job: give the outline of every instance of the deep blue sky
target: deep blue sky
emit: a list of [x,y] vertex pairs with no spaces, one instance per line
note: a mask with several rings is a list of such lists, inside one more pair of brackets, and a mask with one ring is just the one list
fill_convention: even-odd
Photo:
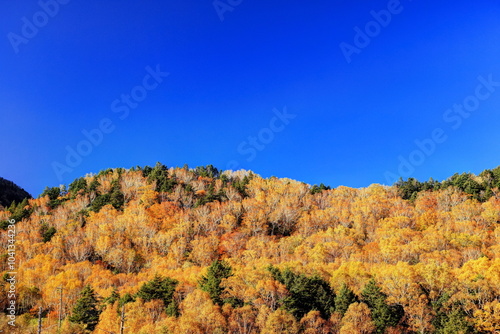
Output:
[[[212,164],[224,170],[231,160],[264,176],[288,177],[312,184],[323,182],[330,185],[367,186],[372,183],[387,183],[386,170],[398,175],[399,157],[408,158],[417,147],[414,141],[430,138],[434,129],[441,128],[447,137],[410,175],[420,179],[443,179],[457,172],[477,172],[500,165],[500,87],[493,87],[490,95],[457,127],[458,121],[443,120],[447,109],[475,94],[479,75],[500,82],[500,3],[496,1],[458,1],[448,4],[416,0],[403,0],[389,23],[347,62],[340,48],[342,42],[354,45],[355,26],[363,30],[373,18],[370,12],[387,9],[390,1],[367,1],[363,4],[353,4],[349,1],[243,1],[220,19],[211,0],[155,1],[108,0],[104,1],[72,1],[60,6],[58,13],[44,22],[38,2],[1,0],[0,29],[0,176],[12,180],[36,196],[47,186],[68,184],[77,177],[106,168],[156,164],[158,160],[169,166]],[[85,137],[81,131],[95,129],[106,117],[113,123],[114,131],[104,135],[101,143],[73,169],[58,179],[52,163],[66,164],[67,147],[75,148]],[[157,67],[171,74],[122,120],[112,109],[111,103],[142,83],[148,66]],[[260,149],[250,162],[248,136],[271,135],[267,129],[275,116],[273,109],[284,110],[297,116]],[[34,15],[39,21],[38,33],[17,46],[17,54],[11,42],[13,33],[22,36],[25,16],[32,23]],[[281,129],[281,122],[272,123]]]

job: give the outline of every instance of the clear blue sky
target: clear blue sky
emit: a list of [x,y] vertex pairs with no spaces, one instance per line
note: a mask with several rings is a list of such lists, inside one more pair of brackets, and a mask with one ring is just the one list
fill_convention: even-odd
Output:
[[[500,83],[500,3],[496,1],[457,1],[445,4],[418,0],[386,1],[366,1],[362,4],[353,4],[349,1],[218,1],[219,14],[211,1],[136,1],[122,0],[92,1],[60,0],[59,9],[48,5],[45,15],[37,1],[1,1],[0,28],[0,176],[12,180],[36,196],[47,186],[68,184],[77,177],[106,168],[154,165],[158,160],[169,166],[212,164],[224,170],[231,161],[264,176],[288,177],[312,184],[323,182],[332,186],[344,185],[358,187],[376,183],[387,184],[386,171],[399,176],[400,156],[407,160],[418,147],[414,141],[431,138],[434,129],[442,129],[439,142],[426,147],[428,153],[414,153],[411,173],[403,168],[405,176],[443,179],[457,172],[477,172],[500,165],[500,86],[480,87],[479,75]],[[89,147],[83,132],[98,128],[102,122],[113,128]],[[446,111],[465,100],[473,110],[467,118]],[[148,68],[170,73],[157,84],[148,74]],[[148,95],[140,102],[128,101],[132,108],[119,100],[133,91],[140,100],[144,91]],[[66,163],[68,148],[90,154]],[[379,12],[390,8],[391,20],[381,14],[382,24],[376,23],[371,11]],[[282,113],[286,105],[287,113],[296,117],[284,120],[275,119],[276,110]],[[358,36],[355,27],[364,32],[369,28],[369,43]],[[346,59],[345,48],[349,43],[351,52]],[[144,78],[150,91],[143,89]]]

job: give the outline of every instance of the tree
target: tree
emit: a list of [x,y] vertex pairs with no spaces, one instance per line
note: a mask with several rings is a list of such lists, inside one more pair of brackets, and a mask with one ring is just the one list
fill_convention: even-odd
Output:
[[256,320],[257,316],[257,311],[253,306],[249,305],[234,309],[228,304],[223,307],[230,312],[228,316],[228,328],[230,333],[239,334],[256,334],[257,332]]
[[100,316],[99,322],[97,328],[97,332],[105,332],[103,331],[119,333],[120,323],[120,311],[117,306],[117,303],[110,303],[105,306]]
[[95,212],[99,212],[101,209],[103,207],[108,204],[110,204],[111,196],[110,194],[104,194],[102,195],[98,195],[92,202],[91,206],[91,210]]
[[84,194],[87,190],[87,181],[84,179],[86,178],[79,178],[75,180],[69,185],[69,191],[75,198],[79,191],[82,191]]
[[287,268],[282,272],[278,269],[272,266],[268,268],[274,279],[285,285],[290,294],[282,300],[283,307],[292,314],[299,320],[306,314],[312,310],[316,310],[320,312],[322,317],[326,319],[330,316],[334,309],[334,301],[335,295],[328,283],[318,276],[313,276],[309,277],[302,274],[296,274]]
[[322,182],[319,186],[317,185],[313,185],[311,188],[310,193],[313,195],[319,193],[320,193],[325,190],[331,190],[331,187],[329,186],[325,186]]
[[299,332],[299,325],[297,321],[294,316],[280,308],[269,315],[265,324],[265,326],[262,330],[261,334],[295,334]]
[[57,232],[55,228],[53,226],[49,227],[47,223],[43,222],[40,228],[40,233],[42,237],[44,243],[49,242],[56,233]]
[[17,204],[13,201],[9,209],[9,210],[12,214],[10,218],[18,222],[25,218],[28,218],[31,214],[33,210],[29,207],[29,202],[27,198],[25,198],[22,202],[16,205]]
[[120,300],[120,296],[116,287],[114,287],[112,291],[112,292],[109,297],[107,297],[103,300],[105,304],[113,305],[115,302]]
[[311,311],[303,317],[300,321],[300,325],[302,330],[300,334],[327,334],[332,333],[332,327],[330,322],[322,318],[319,311]]
[[98,299],[95,292],[90,285],[87,285],[82,291],[79,298],[76,303],[73,309],[72,314],[69,319],[69,320],[73,322],[78,323],[85,325],[85,328],[90,332],[94,330],[99,320],[100,311],[98,307]]
[[350,288],[344,283],[335,298],[335,311],[344,316],[347,310],[352,303],[357,302],[357,298],[356,296]]
[[367,304],[370,309],[377,333],[383,333],[387,327],[395,327],[399,322],[403,315],[403,311],[400,307],[387,305],[386,300],[387,296],[382,292],[380,288],[372,278],[362,291],[362,301]]
[[482,310],[476,310],[474,313],[474,321],[477,328],[483,331],[488,331],[493,333],[496,330],[500,329],[500,302],[496,300],[485,304]]
[[166,308],[165,310],[168,315],[173,316],[177,316],[177,306],[175,305],[175,301],[173,297],[178,281],[174,279],[167,277],[163,277],[159,275],[156,275],[153,280],[148,282],[141,286],[141,287],[137,293],[136,296],[146,301],[150,301],[154,299],[162,300]]
[[187,295],[181,304],[181,315],[177,322],[179,327],[174,333],[195,333],[226,334],[228,333],[226,320],[221,311],[219,306],[214,305],[207,293],[196,288],[194,291]]
[[135,302],[136,300],[133,295],[129,294],[131,293],[125,293],[120,299],[119,297],[118,304],[118,313],[121,310],[123,305],[125,305],[129,303]]
[[218,178],[220,174],[220,171],[212,165],[208,165],[206,166],[199,166],[195,168],[194,173],[199,176],[203,177],[214,178]]
[[206,276],[202,276],[199,281],[199,285],[202,290],[208,293],[214,304],[219,305],[223,305],[224,302],[221,296],[223,291],[223,287],[221,285],[222,280],[229,278],[232,274],[232,269],[228,263],[224,261],[219,260],[215,260],[208,269]]
[[437,329],[435,333],[442,334],[465,334],[474,333],[473,328],[466,318],[465,313],[462,309],[458,307],[454,307],[450,313],[443,317],[442,317],[440,325]]
[[373,333],[376,329],[375,325],[371,318],[370,314],[370,310],[365,303],[357,303],[357,302],[350,305],[345,314],[341,322],[340,334],[369,334]]
[[48,204],[51,209],[55,208],[63,202],[58,198],[61,194],[61,188],[57,187],[51,187],[53,188],[46,187],[42,194],[39,196],[42,197],[48,196],[49,198],[49,204]]
[[150,183],[155,182],[156,186],[155,190],[159,193],[168,193],[172,192],[177,184],[177,181],[173,177],[169,177],[169,172],[167,167],[159,162],[157,162],[154,168],[148,167],[144,169],[145,173],[144,176],[147,176]]
[[405,312],[409,321],[408,321],[411,329],[418,333],[423,334],[431,332],[434,329],[431,322],[434,315],[431,308],[430,308],[428,300],[426,296],[423,294],[417,298],[411,301],[407,307],[405,307]]
[[109,199],[110,200],[110,204],[113,205],[114,208],[118,210],[122,210],[123,209],[124,201],[124,195],[120,188],[119,181],[115,179],[112,183],[112,188]]

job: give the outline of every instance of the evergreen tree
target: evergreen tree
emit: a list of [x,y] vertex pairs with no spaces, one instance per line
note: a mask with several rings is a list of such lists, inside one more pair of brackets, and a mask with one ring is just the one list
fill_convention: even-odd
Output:
[[94,330],[99,320],[100,312],[98,308],[98,300],[96,295],[94,291],[90,285],[87,285],[82,291],[78,300],[77,300],[72,312],[72,315],[68,318],[72,322],[83,324],[88,331],[91,332]]
[[46,187],[42,194],[39,196],[42,197],[49,196],[49,201],[48,206],[52,209],[56,208],[58,206],[62,203],[62,200],[58,198],[61,196],[61,188],[57,187],[51,187],[53,188]]
[[446,314],[442,314],[436,327],[436,334],[465,334],[474,333],[474,329],[472,325],[466,318],[465,312],[459,307],[454,307],[451,312]]
[[299,320],[310,311],[315,310],[319,311],[324,319],[328,318],[334,310],[334,303],[335,295],[327,282],[317,276],[308,277],[302,274],[296,274],[287,268],[282,272],[278,269],[271,266],[269,269],[274,279],[285,285],[290,294],[282,300],[283,307],[292,314]]
[[100,182],[97,179],[97,177],[94,177],[94,178],[90,184],[88,188],[89,192],[97,192],[98,187],[100,186]]
[[111,190],[109,200],[110,198],[110,203],[114,208],[118,210],[122,210],[123,208],[124,203],[125,199],[124,200],[124,195],[119,184],[119,180],[114,180],[112,183],[112,188]]
[[53,227],[49,227],[47,223],[43,222],[40,229],[40,233],[42,237],[44,243],[49,242],[56,233],[57,232],[55,228]]
[[210,265],[206,276],[202,276],[199,282],[199,285],[202,290],[208,293],[214,304],[223,305],[224,302],[221,297],[223,290],[221,286],[222,280],[232,276],[232,269],[228,263],[224,261],[216,260]]
[[142,169],[139,165],[137,168],[142,171],[143,177],[148,178],[153,168],[150,166],[146,166],[143,168]]
[[398,306],[389,306],[386,302],[387,297],[376,284],[375,280],[371,279],[367,285],[364,288],[362,292],[362,302],[367,304],[371,311],[372,318],[377,329],[377,333],[383,333],[387,327],[393,327],[398,324],[404,313],[402,307]]
[[110,204],[111,199],[111,195],[109,194],[104,194],[102,195],[98,195],[92,202],[91,207],[90,205],[91,210],[95,212],[99,212],[104,205]]
[[69,185],[69,192],[73,195],[71,196],[76,196],[76,195],[79,191],[83,191],[84,194],[87,190],[87,181],[83,178],[79,178],[75,180]]
[[169,172],[167,167],[159,162],[157,162],[154,168],[147,166],[143,169],[143,173],[144,177],[147,177],[150,183],[156,182],[156,186],[155,190],[160,193],[168,193],[172,192],[177,184],[177,181],[173,178],[169,176]]
[[148,301],[155,299],[162,300],[166,308],[166,313],[173,316],[176,311],[177,307],[173,298],[176,286],[177,286],[178,282],[177,280],[167,277],[163,277],[159,275],[156,275],[153,280],[146,283],[140,288],[136,295],[138,297]]
[[325,186],[322,182],[319,186],[317,185],[313,185],[311,188],[310,193],[314,195],[314,194],[319,193],[320,193],[325,190],[331,190],[331,187],[329,186]]
[[[29,205],[28,199],[26,197],[22,202],[16,205],[14,201],[13,203],[9,209],[9,210],[12,214],[10,218],[18,222],[25,218],[28,218],[31,214],[33,209],[27,208]],[[15,205],[13,209],[12,210],[12,205]]]
[[246,187],[254,176],[252,173],[249,173],[249,175],[244,176],[243,179],[239,180],[240,179],[233,181],[232,185],[239,193],[243,198],[248,197],[248,195],[246,192]]
[[199,166],[195,168],[194,173],[198,176],[212,178],[218,178],[220,174],[220,172],[217,168],[212,165],[208,165],[206,166]]
[[344,283],[335,298],[335,311],[343,316],[345,316],[344,315],[351,304],[358,301],[356,296],[350,288]]

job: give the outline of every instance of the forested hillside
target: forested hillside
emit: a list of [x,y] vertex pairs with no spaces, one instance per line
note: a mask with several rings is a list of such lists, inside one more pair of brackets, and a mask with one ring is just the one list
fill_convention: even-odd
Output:
[[31,198],[31,195],[23,189],[18,186],[13,182],[0,177],[0,208],[7,208],[11,206],[13,202],[21,203],[25,198]]
[[[2,255],[1,308],[7,311],[0,316],[0,330],[14,333],[37,333],[39,310],[44,333],[120,333],[122,325],[125,333],[225,334],[334,333],[493,333],[500,328],[500,176],[499,168],[476,175],[469,174],[455,175],[445,182],[406,180],[391,186],[372,185],[366,188],[312,186],[289,179],[263,178],[248,171],[222,172],[211,166],[194,168],[170,168],[158,163],[154,168],[111,169],[77,179],[67,187],[47,188],[41,196],[0,211],[0,220],[5,230],[15,227],[15,281],[16,329],[10,327],[7,307],[11,304],[8,253]],[[0,240],[3,249],[8,250],[9,234],[3,230]]]

